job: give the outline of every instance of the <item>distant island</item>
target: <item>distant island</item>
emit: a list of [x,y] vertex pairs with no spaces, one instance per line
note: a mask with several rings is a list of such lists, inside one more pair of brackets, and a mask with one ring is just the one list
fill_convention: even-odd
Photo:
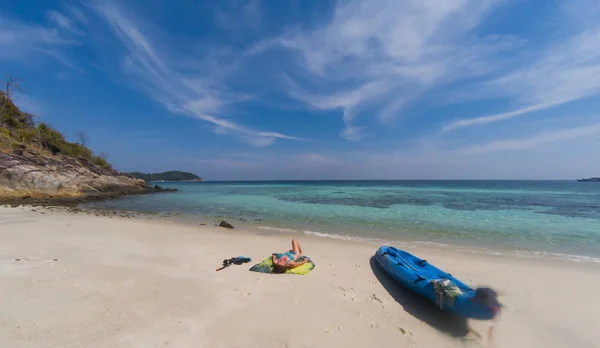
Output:
[[593,178],[582,179],[578,179],[579,182],[600,182],[600,177],[591,177]]
[[175,182],[200,182],[204,180],[195,174],[186,172],[178,171],[168,171],[161,173],[150,173],[132,172],[127,174],[135,178],[144,180],[147,182],[155,181],[154,182],[160,181]]

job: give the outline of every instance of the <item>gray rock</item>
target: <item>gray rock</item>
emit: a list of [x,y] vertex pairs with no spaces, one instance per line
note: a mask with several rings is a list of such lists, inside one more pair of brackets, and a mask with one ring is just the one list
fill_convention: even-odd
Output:
[[121,195],[139,193],[144,192],[148,187],[144,181],[120,175],[114,175],[112,171],[104,169],[96,165],[86,166],[81,161],[61,155],[49,156],[39,154],[24,156],[0,153],[0,196],[5,192],[11,193],[43,194],[53,196],[65,196],[82,194],[87,195],[101,195],[106,194]]
[[228,229],[232,229],[235,227],[229,223],[223,220],[223,221],[220,222],[219,227],[228,228]]

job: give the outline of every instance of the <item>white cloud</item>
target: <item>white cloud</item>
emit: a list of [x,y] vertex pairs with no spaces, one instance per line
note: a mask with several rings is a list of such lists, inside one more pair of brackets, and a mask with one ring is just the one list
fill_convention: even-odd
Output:
[[49,10],[46,14],[49,19],[53,21],[60,26],[66,29],[70,30],[73,28],[69,19],[59,12],[54,10]]
[[[299,138],[275,132],[261,131],[244,126],[222,116],[226,111],[228,105],[248,97],[228,92],[226,83],[222,81],[225,71],[219,71],[220,65],[215,60],[205,63],[213,69],[203,69],[181,72],[176,69],[164,52],[169,51],[171,56],[178,57],[186,54],[163,49],[159,50],[156,46],[142,30],[140,25],[127,16],[117,7],[103,2],[93,8],[105,19],[127,50],[127,54],[122,65],[123,71],[136,79],[139,85],[167,107],[170,111],[191,116],[213,124],[216,134],[236,134],[249,143],[258,146],[269,146],[277,139],[299,140]],[[167,43],[161,42],[163,47],[168,47]]]
[[[600,135],[600,123],[597,123],[581,127],[558,130],[541,133],[522,139],[513,139],[494,141],[483,144],[466,147],[458,150],[459,153],[466,154],[482,154],[500,151],[512,151],[536,149],[543,145],[557,142],[561,142],[573,139],[580,139],[592,136]],[[586,149],[580,149],[583,151]]]
[[49,19],[54,22],[60,27],[69,31],[81,33],[74,26],[70,19],[66,17],[66,16],[59,12],[54,10],[49,10],[46,14]]
[[75,44],[77,43],[70,38],[60,34],[56,29],[36,25],[32,25],[19,21],[8,19],[0,14],[0,60],[11,60],[26,63],[35,61],[42,57],[51,57],[56,59],[64,64],[73,66],[73,64],[60,50],[61,48]]
[[305,140],[303,139],[298,137],[290,136],[283,134],[275,132],[258,132],[257,134],[262,137],[267,137],[279,139],[299,140]]
[[568,99],[556,100],[556,101],[538,104],[522,108],[514,111],[485,116],[474,118],[459,120],[453,122],[447,125],[442,128],[443,131],[448,131],[460,128],[478,125],[484,125],[490,123],[509,119],[534,112],[548,109],[568,102],[574,100],[572,97]]
[[70,15],[74,21],[78,22],[81,25],[85,25],[89,24],[88,19],[84,13],[78,8],[74,6],[66,4],[62,4],[66,10]]
[[348,140],[359,140],[361,137],[360,132],[362,128],[358,127],[352,125],[354,119],[357,115],[361,107],[371,99],[376,97],[387,90],[388,87],[385,82],[378,81],[364,84],[356,89],[322,96],[322,95],[307,93],[300,90],[296,83],[288,77],[285,81],[288,81],[288,93],[291,97],[304,102],[313,108],[322,110],[339,109],[343,110],[343,119],[345,126],[340,135]]
[[[294,28],[282,36],[258,42],[243,54],[248,55],[262,54],[274,48],[282,47],[296,56],[293,78],[284,79],[287,84],[289,96],[302,101],[311,107],[326,110],[342,110],[345,126],[340,135],[349,139],[360,139],[359,128],[353,124],[356,118],[363,114],[375,115],[381,122],[387,122],[398,116],[402,109],[429,90],[454,80],[468,76],[485,74],[494,68],[489,59],[490,54],[506,47],[507,43],[492,37],[474,41],[470,33],[480,22],[492,6],[498,2],[488,1],[452,0],[443,2],[416,0],[407,1],[385,0],[375,4],[368,0],[342,1],[336,5],[331,21],[320,27],[310,31]],[[316,85],[318,90],[307,94],[304,90],[314,90]]]
[[595,25],[564,40],[552,42],[548,48],[538,57],[524,67],[516,69],[508,74],[489,83],[484,87],[493,91],[496,96],[509,97],[527,106],[512,111],[493,115],[455,121],[445,126],[443,130],[449,130],[477,125],[482,125],[509,119],[534,112],[552,108],[600,93],[600,26]]
[[560,100],[569,100],[582,98],[600,92],[600,26],[599,26],[568,38],[565,42],[551,45],[546,51],[541,58],[535,61],[529,66],[515,71],[508,75],[493,82],[496,86],[510,96],[525,102],[536,103],[548,103]]

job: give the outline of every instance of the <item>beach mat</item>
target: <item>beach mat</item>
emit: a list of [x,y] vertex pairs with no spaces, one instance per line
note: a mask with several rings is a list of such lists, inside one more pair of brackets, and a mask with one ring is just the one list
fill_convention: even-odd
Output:
[[[261,262],[251,267],[250,271],[262,273],[273,273],[273,266],[272,257],[268,257],[268,258]],[[306,275],[316,267],[314,263],[311,259],[310,261],[298,267],[292,269],[288,269],[284,274],[289,274]]]

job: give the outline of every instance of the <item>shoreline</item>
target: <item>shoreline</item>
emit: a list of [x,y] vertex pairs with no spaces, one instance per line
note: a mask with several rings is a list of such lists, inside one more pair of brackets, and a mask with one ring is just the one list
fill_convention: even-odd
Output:
[[140,191],[122,192],[105,192],[93,194],[87,194],[83,193],[62,195],[63,194],[54,194],[24,191],[9,191],[10,194],[0,195],[0,206],[7,206],[16,207],[23,206],[46,207],[58,207],[73,208],[84,204],[112,200],[124,197],[141,195],[167,193],[172,192],[177,192],[177,189],[167,188],[163,188],[157,185],[150,185]]
[[[317,231],[309,226],[300,227],[296,226],[281,226],[278,222],[266,221],[239,220],[234,217],[214,217],[203,215],[194,215],[187,217],[182,212],[172,212],[154,213],[125,210],[124,213],[142,216],[151,216],[157,219],[163,219],[176,223],[180,223],[190,226],[218,225],[220,221],[224,220],[234,225],[236,231],[242,230],[256,234],[265,235],[299,237],[309,236],[319,238],[343,241],[348,241],[372,245],[382,245],[387,244],[402,248],[430,248],[440,250],[448,250],[456,252],[466,252],[475,254],[494,255],[501,255],[528,259],[559,260],[582,263],[600,263],[600,256],[584,255],[520,247],[515,248],[484,245],[466,244],[447,242],[437,242],[426,240],[401,240],[397,238],[382,238],[355,236],[346,234],[333,228],[329,228],[324,231]],[[99,207],[90,207],[90,211],[97,210],[101,212],[108,211],[120,211],[116,209]]]
[[[472,245],[453,243],[443,243],[421,240],[414,240],[402,241],[398,239],[369,238],[369,237],[352,236],[340,233],[335,233],[335,231],[321,232],[307,230],[266,226],[241,225],[245,228],[269,235],[311,236],[319,238],[323,238],[342,241],[348,241],[372,245],[382,245],[387,244],[401,248],[428,248],[440,250],[448,250],[456,252],[465,252],[477,254],[494,255],[501,255],[509,257],[517,257],[529,259],[565,260],[566,261],[588,263],[600,263],[600,256],[595,256],[571,254],[541,250],[522,248],[496,247],[494,248],[481,245]],[[284,232],[279,234],[277,231]]]
[[[526,259],[557,260],[580,263],[600,264],[600,256],[581,255],[535,249],[502,247],[491,247],[483,245],[474,245],[454,243],[444,243],[421,240],[409,240],[405,241],[391,238],[373,238],[357,236],[352,236],[330,229],[325,232],[306,230],[301,228],[261,225],[259,223],[269,224],[269,221],[252,222],[247,220],[237,220],[232,217],[215,217],[195,215],[191,218],[184,218],[180,212],[164,212],[158,213],[123,210],[105,207],[86,206],[85,204],[120,198],[122,197],[103,197],[97,200],[71,201],[71,203],[63,204],[54,198],[45,202],[32,204],[24,203],[18,203],[8,204],[0,200],[0,208],[5,207],[15,208],[19,207],[28,208],[49,208],[53,211],[63,211],[71,213],[93,215],[97,217],[133,218],[142,220],[151,219],[156,222],[161,221],[189,226],[201,226],[218,227],[219,221],[224,220],[233,224],[236,232],[242,231],[258,235],[300,237],[310,237],[340,241],[347,241],[369,245],[382,245],[387,244],[401,248],[425,248],[443,251],[462,252],[475,254],[514,257]],[[163,191],[140,193],[145,194],[163,193]]]
[[535,184],[524,183],[493,185],[469,183],[459,185],[446,182],[433,185],[405,185],[401,184],[379,187],[375,184],[348,184],[341,182],[315,185],[296,185],[281,187],[276,184],[197,185],[193,184],[164,185],[180,189],[182,193],[157,197],[131,197],[90,205],[109,208],[160,213],[170,211],[179,215],[177,219],[205,222],[225,220],[243,228],[271,230],[278,233],[302,235],[306,233],[315,233],[328,238],[360,240],[375,243],[425,244],[461,250],[467,249],[495,253],[506,253],[531,257],[563,258],[577,261],[600,262],[600,236],[597,231],[598,211],[594,209],[593,192],[581,192],[577,185],[543,182]]
[[[363,243],[308,236],[298,238],[318,266],[307,276],[260,274],[247,271],[249,267],[272,253],[289,248],[290,236],[257,234],[242,228],[231,230],[210,226],[186,225],[173,220],[137,215],[131,218],[113,218],[39,208],[0,208],[0,307],[7,309],[0,314],[0,340],[11,347],[44,346],[131,347],[164,344],[175,347],[339,347],[361,347],[388,344],[410,347],[485,347],[487,323],[479,321],[463,321],[438,311],[435,306],[401,290],[380,272],[371,259],[378,246]],[[539,347],[592,346],[600,339],[592,324],[600,309],[588,304],[600,282],[598,264],[466,253],[426,247],[406,247],[409,251],[450,272],[471,286],[488,285],[499,291],[505,308],[495,339],[495,347]],[[240,255],[252,257],[253,263],[214,272],[223,259]],[[573,297],[573,284],[587,284],[577,290],[577,297]]]

